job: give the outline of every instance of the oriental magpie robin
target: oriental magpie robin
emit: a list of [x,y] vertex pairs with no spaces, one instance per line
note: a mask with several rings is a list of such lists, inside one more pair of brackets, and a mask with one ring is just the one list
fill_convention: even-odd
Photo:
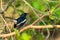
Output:
[[4,17],[12,20],[10,21],[13,21],[14,23],[14,28],[17,28],[18,29],[26,23],[26,19],[27,13],[24,13],[20,15],[21,16],[16,19],[15,19],[8,17]]
[[18,28],[18,29],[26,23],[26,17],[27,13],[23,13],[20,17],[15,20],[14,28]]

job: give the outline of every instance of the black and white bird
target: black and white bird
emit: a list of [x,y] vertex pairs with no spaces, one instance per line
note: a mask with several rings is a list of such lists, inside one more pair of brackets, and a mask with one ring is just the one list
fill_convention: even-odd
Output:
[[26,23],[26,19],[27,13],[22,13],[24,14],[20,15],[20,17],[16,19],[14,24],[14,28],[18,28],[19,29]]
[[8,17],[4,17],[7,18],[14,22],[14,28],[20,29],[26,22],[26,19],[27,13],[24,13],[20,15],[21,16],[16,19],[15,19]]

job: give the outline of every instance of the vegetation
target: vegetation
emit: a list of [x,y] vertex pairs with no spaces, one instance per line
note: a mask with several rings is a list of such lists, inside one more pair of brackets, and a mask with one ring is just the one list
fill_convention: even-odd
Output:
[[[0,39],[3,40],[56,40],[54,39],[53,39],[56,32],[55,33],[56,29],[60,28],[60,0],[0,0],[0,34],[3,34],[1,35],[0,35]],[[26,24],[22,27],[19,29],[21,30],[19,30],[15,28],[14,27],[14,21],[13,23],[12,19],[16,19],[23,13],[27,13],[28,14],[26,18],[27,18],[27,20]],[[59,33],[58,31],[57,34]],[[7,18],[8,17],[10,18]]]

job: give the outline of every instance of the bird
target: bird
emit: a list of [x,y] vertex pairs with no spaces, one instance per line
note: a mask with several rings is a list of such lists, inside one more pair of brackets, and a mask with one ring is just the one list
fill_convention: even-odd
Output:
[[23,13],[20,15],[21,16],[16,19],[14,19],[10,17],[4,17],[10,19],[10,21],[14,22],[14,28],[20,29],[26,22],[28,20],[26,19],[27,13]]
[[28,20],[26,19],[27,13],[24,13],[19,16],[21,17],[18,17],[18,18],[13,21],[15,21],[14,26],[14,28],[20,29],[26,22]]

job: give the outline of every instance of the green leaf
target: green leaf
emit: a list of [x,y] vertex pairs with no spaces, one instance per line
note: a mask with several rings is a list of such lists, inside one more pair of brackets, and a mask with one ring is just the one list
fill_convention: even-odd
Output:
[[34,34],[35,40],[44,40],[45,38],[46,37],[42,34],[38,32],[37,33],[35,36]]
[[18,7],[22,4],[19,3],[17,3],[15,7]]
[[22,40],[31,40],[31,36],[30,35],[26,33],[22,33],[22,37],[21,35]]
[[19,40],[20,40],[20,32],[16,29],[14,29],[14,31],[16,34],[16,39]]
[[43,11],[47,8],[46,7],[43,3],[42,1],[38,0],[37,1],[35,0],[32,2],[32,5],[35,9]]
[[24,11],[19,9],[17,9],[17,13],[20,15],[22,13],[24,13]]
[[47,0],[42,0],[45,2],[47,2]]
[[55,18],[55,16],[51,15],[48,17],[52,20],[56,19]]
[[41,22],[39,22],[39,25],[43,25],[43,23]]
[[55,10],[54,13],[57,18],[60,18],[60,8],[59,8]]
[[54,7],[59,3],[57,2],[49,2],[49,6],[52,10],[53,7],[54,10]]
[[50,16],[45,16],[43,20],[44,20],[44,21],[47,25],[51,24],[49,25],[53,24],[54,21],[53,20],[48,17]]
[[15,7],[20,7],[22,3],[23,4],[24,3],[20,0],[16,0],[15,5]]
[[16,11],[23,13],[24,13],[24,11],[19,9]]

